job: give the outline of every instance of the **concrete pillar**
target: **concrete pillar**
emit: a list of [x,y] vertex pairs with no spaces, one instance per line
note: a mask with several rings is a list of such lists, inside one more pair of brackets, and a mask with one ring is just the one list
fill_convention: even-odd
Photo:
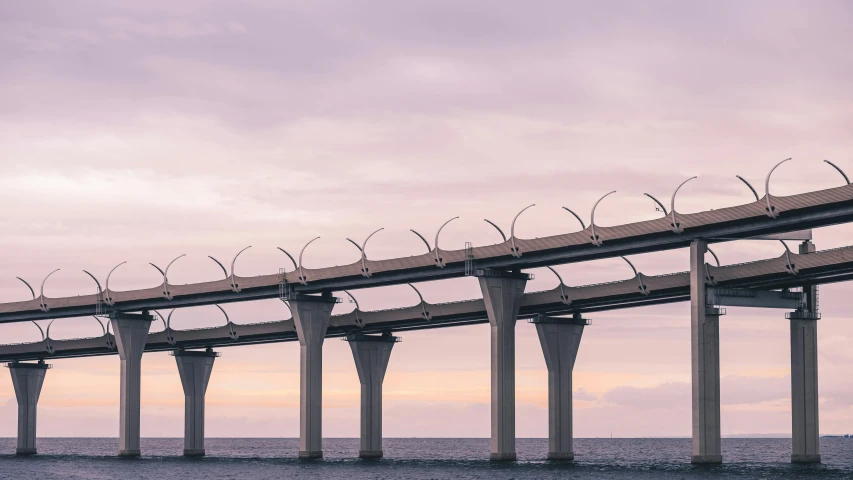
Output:
[[477,271],[477,274],[491,327],[491,432],[490,459],[494,461],[516,460],[515,433],[515,326],[528,275],[517,272],[498,271],[486,269]]
[[692,415],[692,463],[722,463],[721,448],[720,408],[719,318],[722,310],[706,305],[705,264],[704,255],[707,250],[707,241],[700,239],[690,242],[691,328]]
[[[788,315],[790,322],[791,354],[792,410],[792,463],[820,463],[819,436],[818,370],[817,321],[820,318],[817,285],[804,285],[805,300],[803,308]],[[815,252],[814,244],[807,241],[800,245],[800,253],[805,254]]]
[[215,358],[220,355],[209,349],[205,351],[177,351],[173,353],[176,361],[182,384],[185,397],[185,427],[184,456],[204,456],[205,395]]
[[121,373],[119,456],[140,456],[140,408],[141,386],[141,361],[151,322],[153,318],[146,312],[139,314],[130,314],[117,312],[110,315],[111,326],[115,336],[116,346],[120,357]]
[[548,370],[549,430],[549,460],[573,460],[572,385],[572,373],[584,328],[589,322],[577,314],[572,318],[562,318],[538,316],[531,321],[536,327]]
[[353,355],[361,385],[361,435],[359,457],[364,458],[379,458],[383,457],[382,440],[382,385],[392,349],[399,338],[386,334],[375,336],[355,334],[347,336]]
[[300,445],[299,458],[306,459],[322,458],[322,350],[324,339],[330,320],[332,309],[338,299],[328,294],[322,296],[304,295],[292,295],[289,303],[292,310],[300,346]]
[[36,364],[15,362],[8,364],[12,379],[18,405],[18,412],[17,455],[32,455],[37,453],[36,442],[37,406],[46,371],[51,367],[42,361]]

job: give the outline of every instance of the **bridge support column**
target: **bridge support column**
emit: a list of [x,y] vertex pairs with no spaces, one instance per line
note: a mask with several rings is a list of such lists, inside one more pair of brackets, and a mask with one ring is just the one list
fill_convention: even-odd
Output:
[[324,339],[330,320],[332,309],[337,300],[328,293],[322,296],[296,295],[288,301],[292,310],[300,346],[300,444],[299,459],[313,459],[322,458],[322,350]]
[[50,367],[41,360],[37,363],[21,363],[15,362],[8,364],[12,379],[18,405],[18,426],[16,455],[32,455],[37,453],[36,443],[37,405],[46,372]]
[[491,429],[490,460],[495,461],[516,461],[515,428],[515,326],[528,276],[517,271],[511,272],[486,269],[476,271],[480,285],[491,329]]
[[152,318],[146,311],[141,314],[129,314],[117,312],[110,315],[111,326],[115,336],[116,346],[120,357],[121,373],[119,456],[140,456],[140,434],[141,362]]
[[[805,285],[803,289],[805,296],[804,308],[789,314],[790,324],[791,353],[792,411],[792,463],[821,463],[819,446],[819,423],[817,345],[817,321],[819,316],[817,285]],[[814,245],[807,241],[800,245],[800,254],[814,253]]]
[[175,357],[185,397],[185,423],[184,456],[205,456],[204,440],[205,412],[205,395],[215,358],[220,355],[209,348],[207,351],[177,351],[172,355]]
[[722,463],[720,419],[720,388],[719,321],[721,310],[706,305],[705,263],[704,255],[707,250],[707,241],[698,238],[690,244],[691,331],[692,415],[692,463]]
[[382,387],[385,374],[393,346],[400,339],[389,334],[374,336],[356,334],[347,336],[353,355],[361,385],[361,432],[359,458],[379,458],[383,457],[382,440]]
[[535,324],[545,359],[548,371],[549,433],[548,460],[573,460],[573,440],[572,373],[584,328],[589,322],[578,314],[571,318],[562,318],[539,316],[530,321]]

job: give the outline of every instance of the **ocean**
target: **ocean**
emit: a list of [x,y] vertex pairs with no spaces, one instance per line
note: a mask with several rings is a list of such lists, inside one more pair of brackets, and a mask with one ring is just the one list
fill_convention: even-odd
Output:
[[42,438],[38,440],[39,455],[31,457],[14,456],[15,439],[3,437],[0,441],[0,479],[54,479],[158,479],[318,479],[525,479],[703,479],[732,478],[771,479],[853,478],[853,438],[821,438],[822,465],[790,465],[791,439],[722,439],[724,464],[717,466],[694,466],[690,464],[691,439],[575,439],[575,463],[564,464],[545,461],[547,439],[517,439],[518,462],[494,463],[489,461],[489,439],[446,439],[390,438],[384,440],[385,459],[368,461],[357,459],[359,439],[324,439],[324,460],[298,461],[298,439],[240,439],[212,438],[206,440],[207,457],[197,459],[182,458],[183,439],[177,438],[142,438],[142,458],[116,458],[117,438]]

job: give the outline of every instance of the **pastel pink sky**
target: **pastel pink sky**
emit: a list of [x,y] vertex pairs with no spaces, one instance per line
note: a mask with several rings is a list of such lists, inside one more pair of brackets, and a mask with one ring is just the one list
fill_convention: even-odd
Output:
[[[781,159],[795,157],[774,173],[773,194],[784,195],[837,186],[843,179],[820,160],[831,159],[853,174],[853,34],[850,2],[513,2],[498,1],[222,2],[160,1],[2,2],[0,15],[0,301],[26,300],[30,294],[15,276],[37,283],[50,271],[61,268],[45,288],[48,297],[94,293],[84,268],[103,279],[114,264],[129,261],[111,280],[115,290],[156,286],[161,280],[148,262],[164,265],[179,254],[189,254],[169,271],[172,284],[202,281],[222,276],[207,254],[224,261],[249,244],[237,267],[240,275],[267,274],[289,265],[276,246],[297,250],[314,236],[323,236],[305,255],[306,267],[352,263],[359,255],[344,237],[360,239],[381,226],[367,252],[374,259],[419,254],[425,247],[408,229],[431,235],[446,218],[461,216],[441,234],[444,248],[495,243],[499,238],[483,217],[506,228],[517,211],[531,203],[538,204],[518,220],[518,236],[535,237],[576,230],[576,222],[559,207],[568,206],[586,217],[595,198],[617,189],[598,209],[596,223],[610,225],[658,217],[644,191],[666,200],[683,178],[700,176],[679,193],[678,211],[690,212],[750,202],[753,196],[733,175],[741,174],[761,190],[766,172]],[[690,436],[690,351],[687,303],[595,314],[580,346],[575,377],[575,436]],[[385,436],[489,436],[489,337],[487,325],[406,333],[393,352],[385,381]],[[789,329],[782,312],[731,308],[721,321],[722,433],[790,433]],[[207,393],[207,436],[298,436],[298,344],[222,348]],[[54,361],[42,391],[39,414],[40,436],[117,436],[119,377],[117,357]],[[821,433],[853,433],[853,317],[848,304],[853,284],[821,287],[820,356]],[[183,398],[175,360],[159,352],[143,357],[142,436],[182,436]],[[349,347],[333,338],[324,348],[324,436],[358,437],[359,385]],[[533,327],[521,322],[517,329],[517,436],[547,436],[547,380],[544,360]],[[630,278],[631,271],[620,259],[556,267],[570,286]],[[752,241],[714,247],[724,264],[779,256],[781,244]],[[288,312],[278,299],[225,307],[237,324],[287,318]],[[429,303],[479,297],[477,281],[467,278],[421,285]],[[687,269],[686,249],[630,257],[644,274],[660,274]],[[363,310],[415,304],[408,286],[357,291]],[[15,402],[10,378],[0,379],[0,436],[15,435]],[[90,319],[59,319],[51,329],[54,339],[94,335],[101,329]],[[222,321],[214,307],[176,311],[175,328],[215,325]],[[853,244],[853,225],[816,230],[818,249]],[[33,324],[0,325],[0,344],[39,340]],[[527,291],[554,287],[556,278],[537,268]]]

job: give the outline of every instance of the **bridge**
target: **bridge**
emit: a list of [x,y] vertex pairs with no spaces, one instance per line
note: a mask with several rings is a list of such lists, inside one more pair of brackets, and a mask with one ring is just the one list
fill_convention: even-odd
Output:
[[[490,220],[504,241],[500,244],[452,250],[439,249],[440,233],[452,219],[440,226],[431,243],[416,231],[428,251],[420,256],[371,261],[364,252],[373,233],[360,243],[350,240],[358,251],[360,260],[348,265],[317,269],[303,268],[302,260],[310,241],[295,257],[281,248],[294,268],[269,275],[242,278],[234,273],[239,252],[227,269],[218,259],[225,279],[186,285],[169,284],[168,271],[181,256],[159,271],[163,279],[160,287],[122,292],[110,290],[110,277],[122,264],[109,271],[103,286],[96,276],[87,271],[97,290],[93,295],[51,299],[44,295],[45,277],[37,294],[29,283],[32,300],[0,304],[0,322],[51,320],[40,342],[0,346],[0,361],[8,362],[19,405],[17,454],[36,454],[36,413],[38,396],[49,366],[45,360],[119,354],[121,376],[119,456],[139,456],[141,359],[144,352],[171,351],[175,357],[185,394],[185,456],[204,455],[204,395],[217,353],[213,348],[290,341],[300,342],[300,458],[322,458],[322,348],[325,337],[342,337],[350,343],[362,387],[360,457],[382,457],[382,380],[400,331],[489,323],[491,335],[492,419],[491,460],[515,460],[515,328],[518,318],[528,318],[537,330],[549,373],[549,460],[572,460],[572,371],[589,312],[685,301],[691,301],[693,446],[692,463],[720,463],[719,318],[728,306],[786,309],[791,331],[793,462],[820,462],[818,422],[817,354],[818,285],[853,279],[853,246],[819,252],[804,230],[853,221],[853,188],[838,166],[846,186],[784,197],[770,195],[770,177],[778,165],[767,175],[763,198],[743,179],[756,198],[754,203],[684,215],[675,210],[676,195],[686,181],[673,192],[669,209],[649,194],[664,213],[664,218],[612,227],[596,226],[595,219],[596,201],[587,224],[573,211],[564,207],[582,227],[577,232],[527,240],[515,236],[515,216],[508,236]],[[612,283],[569,287],[552,268],[559,285],[551,290],[526,293],[527,269],[620,256],[625,259],[634,271],[633,278]],[[714,254],[714,265],[704,260],[709,244],[748,238],[804,240],[795,253],[786,243],[781,257],[735,265],[721,265]],[[484,298],[452,303],[427,303],[414,283],[464,276],[477,277]],[[243,325],[232,322],[220,304],[280,297],[292,312],[291,319]],[[380,311],[362,311],[351,290],[408,283],[420,300],[415,306]],[[635,270],[627,255],[688,247],[690,251],[690,271],[648,277]],[[225,316],[221,327],[183,330],[172,327],[174,308],[216,304]],[[92,315],[100,327],[101,336],[66,340],[51,340],[50,327],[56,319]],[[357,304],[354,312],[332,316],[333,307],[340,299],[332,294],[341,291]],[[150,332],[155,321],[163,325],[162,331]],[[158,310],[172,308],[167,316]]]

